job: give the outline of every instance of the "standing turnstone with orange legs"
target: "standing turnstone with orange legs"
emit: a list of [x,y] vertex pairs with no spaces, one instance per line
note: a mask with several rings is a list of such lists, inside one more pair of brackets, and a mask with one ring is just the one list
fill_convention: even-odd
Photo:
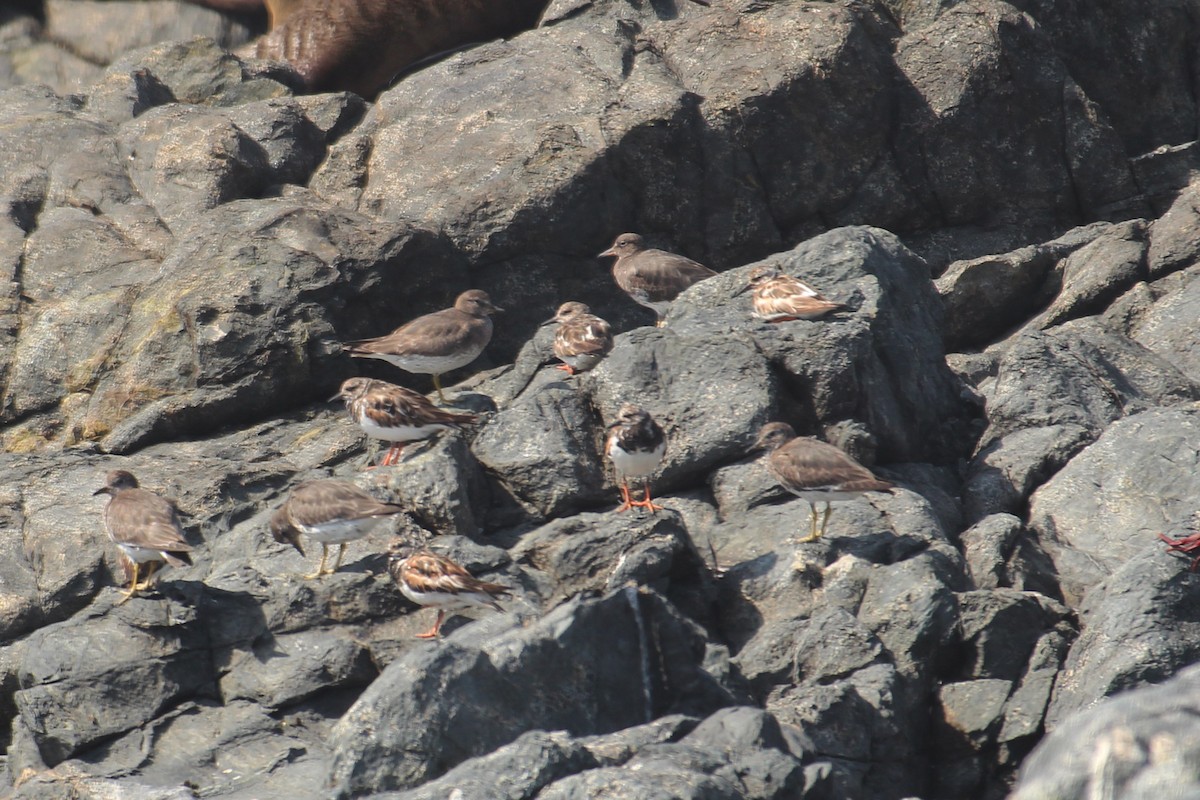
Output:
[[779,322],[799,319],[816,320],[836,311],[845,310],[847,306],[827,299],[812,287],[797,278],[784,274],[777,266],[758,267],[750,273],[748,286],[741,291],[753,290],[753,317],[769,322]]
[[341,398],[352,418],[367,435],[393,443],[380,466],[386,466],[397,463],[405,443],[433,437],[438,431],[457,429],[463,425],[476,423],[476,415],[449,412],[439,408],[423,395],[409,389],[382,381],[359,377],[344,381],[334,399]]
[[[335,572],[340,566],[348,542],[362,538],[383,519],[405,511],[402,506],[377,500],[354,484],[346,481],[330,479],[319,479],[300,483],[272,517],[269,524],[271,534],[275,542],[289,542],[303,557],[304,551],[299,540],[300,533],[322,544],[322,557],[317,571],[303,577],[310,579]],[[337,559],[332,569],[325,570],[330,544],[339,544]]]
[[511,590],[506,586],[477,579],[464,568],[450,559],[426,549],[413,550],[411,546],[397,542],[389,551],[389,573],[405,597],[418,605],[436,607],[438,611],[434,625],[429,631],[417,634],[417,638],[435,638],[439,636],[441,626],[448,612],[473,607],[486,607],[502,612],[503,608],[496,602],[497,598],[510,594]]
[[614,278],[620,288],[636,302],[653,310],[657,317],[656,326],[661,327],[665,324],[663,318],[672,301],[682,292],[693,284],[716,275],[714,271],[686,257],[662,250],[646,248],[642,236],[632,233],[625,233],[618,236],[610,248],[600,253],[600,257],[613,256],[617,259],[612,268]]
[[[891,491],[893,484],[880,479],[836,446],[808,437],[797,437],[791,426],[780,421],[764,425],[750,450],[768,450],[766,462],[768,472],[788,491],[808,501],[811,513],[811,529],[809,537],[797,540],[801,543],[814,541],[824,534],[831,512],[831,503],[853,499],[868,491]],[[824,517],[818,532],[816,502],[825,501]]]
[[346,343],[344,347],[352,356],[382,359],[408,372],[431,375],[440,400],[446,402],[440,381],[441,375],[467,365],[477,358],[491,339],[493,328],[491,315],[503,310],[493,305],[485,291],[475,289],[464,292],[458,296],[453,307],[419,317],[385,336]]
[[[666,450],[666,440],[664,432],[647,411],[635,405],[626,403],[619,409],[616,419],[608,428],[609,432],[606,441],[606,452],[620,478],[623,502],[617,511],[624,511],[636,506],[653,511],[663,509],[652,502],[649,477],[661,463]],[[632,498],[628,483],[630,477],[643,477],[644,492],[642,500],[635,502]]]
[[590,308],[585,304],[578,302],[566,302],[559,307],[555,316],[545,324],[558,322],[552,351],[563,363],[557,367],[571,375],[589,370],[596,366],[613,347],[613,338],[609,324],[604,320],[590,313]]
[[[92,494],[110,494],[103,518],[108,535],[133,565],[128,591],[120,602],[124,602],[135,595],[138,590],[147,588],[158,564],[165,562],[176,567],[192,564],[189,552],[193,549],[184,539],[176,508],[172,502],[150,491],[140,488],[136,476],[125,470],[113,470],[106,475],[106,484]],[[150,566],[143,582],[138,584],[140,565],[148,562]]]

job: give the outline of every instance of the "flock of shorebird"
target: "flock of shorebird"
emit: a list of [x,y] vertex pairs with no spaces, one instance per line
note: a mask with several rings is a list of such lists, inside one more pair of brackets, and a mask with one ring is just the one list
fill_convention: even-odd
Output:
[[[439,400],[446,402],[439,377],[474,361],[492,338],[492,315],[500,311],[485,292],[476,289],[460,293],[452,307],[419,317],[384,336],[344,344],[350,356],[382,359],[406,371],[431,375]],[[316,578],[339,569],[347,543],[365,536],[378,522],[406,510],[398,504],[381,502],[348,480],[322,479],[301,482],[271,517],[269,527],[274,541],[291,544],[304,556],[301,535],[323,546],[318,569],[304,578]],[[833,502],[851,499],[866,491],[889,491],[892,487],[835,446],[807,437],[797,437],[791,426],[775,421],[764,426],[751,450],[767,450],[766,469],[785,489],[809,501],[811,530],[800,542],[816,541],[825,531]],[[192,563],[174,503],[139,486],[133,473],[113,469],[97,493],[111,495],[104,514],[106,531],[128,561],[129,585],[121,603],[147,587],[161,562],[176,566]],[[404,445],[476,422],[476,415],[445,410],[418,392],[380,380],[358,377],[346,380],[333,399],[342,398],[350,416],[368,436],[392,443],[380,466],[398,464]],[[399,590],[415,604],[438,608],[435,624],[419,638],[437,637],[447,612],[481,605],[498,609],[497,599],[509,593],[508,587],[476,578],[456,562],[427,549],[399,541],[388,550],[388,569]],[[618,285],[635,301],[655,311],[659,327],[670,303],[686,288],[717,273],[683,256],[647,247],[639,234],[624,233],[600,256],[614,256],[613,275]],[[646,410],[626,402],[607,429],[604,450],[620,480],[622,502],[617,511],[640,507],[652,512],[663,508],[652,501],[649,479],[663,459],[667,444],[664,431]],[[847,307],[829,300],[804,282],[769,266],[754,270],[744,291],[753,291],[752,317],[769,322],[818,319]],[[594,368],[614,346],[610,326],[581,302],[566,302],[546,324],[557,323],[553,350],[568,376]],[[628,485],[631,478],[643,479],[642,499],[635,500]],[[340,545],[333,567],[327,568],[330,545]],[[819,528],[817,502],[826,503]],[[140,582],[141,565],[149,565]]]

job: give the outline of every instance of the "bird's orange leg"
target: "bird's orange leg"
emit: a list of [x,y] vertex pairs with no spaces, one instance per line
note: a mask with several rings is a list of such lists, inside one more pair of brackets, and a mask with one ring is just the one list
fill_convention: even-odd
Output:
[[634,503],[632,499],[627,480],[623,479],[621,484],[622,498],[623,501],[621,506],[616,511],[621,512],[628,510],[633,507]]
[[566,372],[568,376],[572,376],[576,373],[574,369],[571,365],[563,363],[556,366],[556,369],[562,370]]
[[437,613],[437,617],[434,626],[427,632],[416,634],[416,638],[428,639],[435,638],[439,636],[441,626],[446,612],[440,608]]
[[404,447],[404,443],[394,443],[389,449],[380,466],[390,466],[398,463]]
[[663,507],[652,502],[650,485],[648,478],[644,482],[644,488],[643,499],[640,501],[631,501],[630,505],[645,508],[652,512],[659,510],[663,510]]

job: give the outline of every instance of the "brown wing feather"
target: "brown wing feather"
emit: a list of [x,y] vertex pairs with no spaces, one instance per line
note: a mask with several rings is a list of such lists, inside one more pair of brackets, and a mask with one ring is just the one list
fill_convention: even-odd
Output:
[[628,292],[638,291],[644,292],[648,300],[655,302],[671,301],[685,289],[702,280],[717,275],[714,271],[686,257],[658,250],[646,250],[622,260],[618,265],[617,274],[618,283]]
[[866,468],[835,446],[809,438],[797,438],[772,452],[768,460],[768,467],[783,484],[796,488],[835,488],[847,491],[883,490],[892,487],[890,483],[877,478]]
[[511,593],[509,587],[477,579],[464,568],[451,560],[432,552],[424,551],[412,555],[405,562],[406,580],[419,592],[435,592],[455,594],[478,592],[490,595],[506,595]]
[[360,414],[364,414],[377,424],[387,427],[403,424],[441,424],[450,425],[473,424],[477,419],[476,415],[450,412],[437,407],[423,395],[399,386],[378,382],[363,396],[354,401]]
[[454,308],[450,308],[419,317],[385,336],[345,343],[345,347],[352,355],[367,354],[423,355],[440,356],[452,355],[460,351],[467,345],[483,338],[490,329],[490,319],[471,317]]
[[604,354],[610,351],[613,345],[611,329],[607,322],[595,316],[588,315],[575,318],[561,324],[556,333],[554,348],[556,355]]
[[110,501],[106,510],[106,522],[115,540],[147,549],[180,552],[192,551],[192,547],[183,539],[182,530],[174,504],[146,489],[124,489]]
[[301,483],[292,493],[287,501],[288,515],[292,522],[307,526],[324,523],[334,519],[348,520],[391,515],[405,511],[401,505],[381,502],[356,486],[344,481],[323,479]]

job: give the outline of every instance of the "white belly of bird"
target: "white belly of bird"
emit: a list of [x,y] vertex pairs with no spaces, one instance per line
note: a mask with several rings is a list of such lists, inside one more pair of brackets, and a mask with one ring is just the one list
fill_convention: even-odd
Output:
[[441,424],[435,424],[416,426],[410,425],[380,426],[364,415],[359,426],[371,437],[393,442],[409,442],[429,438],[440,430],[447,430],[449,426]]
[[856,491],[843,491],[832,489],[823,489],[817,488],[815,489],[793,490],[792,493],[812,503],[825,502],[840,502],[853,500],[861,496],[864,492]]
[[118,546],[125,555],[131,560],[140,564],[152,561],[165,561],[162,551],[118,543]]
[[315,525],[305,525],[295,524],[296,528],[315,541],[325,544],[339,544],[362,538],[376,525],[382,520],[377,517],[369,517],[352,520],[337,520]]
[[478,357],[483,348],[473,348],[453,355],[445,356],[431,356],[415,354],[399,355],[381,354],[370,356],[384,360],[408,372],[420,374],[441,375],[467,365]]
[[467,592],[461,593],[439,592],[422,592],[412,589],[406,584],[402,584],[400,588],[405,597],[418,605],[445,609],[458,607],[465,608],[473,606],[485,606],[494,602],[489,596],[479,593]]
[[665,449],[665,440],[653,451],[641,451],[627,452],[614,442],[609,448],[608,453],[616,471],[621,475],[629,477],[641,477],[649,475],[655,471],[661,462]]

